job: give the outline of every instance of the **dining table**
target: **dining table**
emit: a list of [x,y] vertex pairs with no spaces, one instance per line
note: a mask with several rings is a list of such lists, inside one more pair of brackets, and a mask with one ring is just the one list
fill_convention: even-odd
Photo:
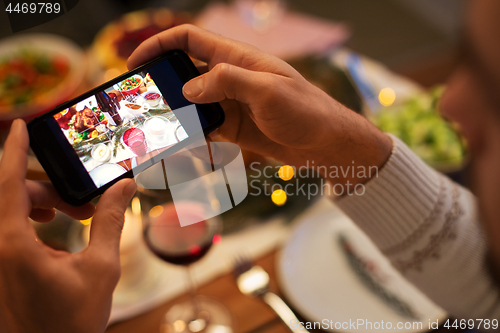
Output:
[[[278,316],[272,309],[259,299],[243,295],[238,289],[232,272],[223,275],[204,285],[199,287],[197,293],[201,295],[205,295],[217,300],[230,310],[234,321],[234,333],[287,333],[291,332],[289,328]],[[184,294],[175,299],[171,300],[152,310],[133,318],[110,325],[106,331],[108,333],[159,333],[162,318],[165,313],[172,305],[189,297],[189,294]],[[277,253],[280,249],[274,249],[269,253],[255,260],[255,263],[265,269],[270,276],[270,290],[283,298],[277,279],[275,267]],[[449,329],[441,327],[433,332],[458,332],[463,330],[453,328]],[[298,314],[299,320],[305,322],[308,320],[303,318]],[[325,331],[312,329],[310,332],[323,332]]]
[[[233,318],[234,332],[289,332],[288,328],[280,319],[274,311],[259,299],[247,296],[243,294],[239,291],[232,273],[226,273],[203,285],[198,287],[197,294],[207,296],[223,304],[230,312]],[[190,294],[186,293],[159,306],[145,313],[129,319],[110,325],[106,331],[109,333],[130,333],[134,332],[153,333],[160,332],[160,327],[163,315],[174,304],[188,298]],[[277,249],[257,259],[255,262],[266,270],[270,276],[270,290],[280,295],[278,284],[276,278],[275,265]]]
[[[233,317],[235,333],[287,333],[292,331],[289,328],[278,316],[275,312],[260,299],[247,296],[243,294],[239,291],[234,277],[232,273],[228,273],[222,275],[198,288],[197,294],[208,296],[220,302],[229,309]],[[190,294],[186,293],[155,308],[145,313],[129,319],[110,325],[106,331],[108,333],[133,333],[137,332],[146,333],[159,333],[163,316],[172,305],[188,298]],[[277,278],[276,265],[277,256],[280,249],[277,248],[255,260],[254,263],[264,268],[270,277],[270,291],[275,293],[286,300],[281,292]],[[442,326],[432,332],[460,332],[464,330],[452,328],[449,329]],[[307,322],[307,320],[296,312],[298,319],[302,322]],[[310,332],[325,332],[318,329],[311,329]]]

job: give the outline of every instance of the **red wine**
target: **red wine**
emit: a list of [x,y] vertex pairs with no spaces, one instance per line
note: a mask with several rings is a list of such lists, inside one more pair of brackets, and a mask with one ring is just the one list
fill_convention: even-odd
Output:
[[[188,250],[184,252],[169,252],[169,251],[156,246],[152,245],[147,236],[145,236],[146,243],[150,250],[158,257],[163,260],[172,264],[179,265],[189,265],[199,260],[208,252],[212,245],[212,242],[208,242],[200,246],[194,245]],[[145,235],[147,235],[149,227],[145,231]]]
[[[170,263],[178,265],[188,265],[193,263],[202,258],[210,249],[214,241],[218,241],[221,237],[216,234],[216,230],[210,222],[203,220],[203,215],[199,205],[195,203],[185,203],[175,206],[171,203],[161,207],[162,213],[156,217],[151,218],[144,230],[144,237],[147,245],[154,254],[163,260]],[[200,222],[181,227],[177,215],[176,208],[192,215],[195,220],[201,220]]]

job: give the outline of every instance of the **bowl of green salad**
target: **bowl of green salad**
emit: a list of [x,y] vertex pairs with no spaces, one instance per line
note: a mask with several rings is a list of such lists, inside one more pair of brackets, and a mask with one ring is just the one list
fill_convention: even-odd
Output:
[[443,87],[438,87],[425,92],[420,92],[407,98],[404,102],[380,109],[372,115],[372,120],[377,127],[383,131],[395,135],[411,148],[414,152],[428,164],[437,169],[444,172],[452,172],[463,168],[466,155],[466,144],[456,125],[443,118],[439,111],[439,101],[443,91]]

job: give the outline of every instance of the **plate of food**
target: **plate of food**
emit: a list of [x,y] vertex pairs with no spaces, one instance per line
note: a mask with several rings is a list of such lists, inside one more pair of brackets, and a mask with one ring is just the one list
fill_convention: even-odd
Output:
[[79,46],[67,39],[55,35],[45,34],[24,34],[5,39],[0,42],[0,121],[7,123],[16,118],[28,119],[48,110],[67,99],[77,90],[85,76],[86,62],[83,52]]
[[119,83],[118,86],[119,91],[125,95],[132,95],[136,94],[139,90],[143,82],[143,80],[142,76],[136,74]]
[[185,12],[175,12],[166,8],[151,8],[128,13],[116,20],[111,22],[101,29],[94,40],[91,50],[93,57],[98,65],[107,72],[112,74],[111,78],[127,70],[126,62],[128,58],[137,47],[145,40],[154,35],[172,27],[185,23],[189,23],[191,19],[190,15]]
[[457,127],[443,118],[440,114],[438,107],[443,88],[436,88],[426,92],[415,93],[402,102],[380,110],[371,117],[376,126],[385,132],[391,133],[398,137],[406,144],[421,158],[427,163],[440,171],[449,172],[462,168],[465,160],[467,151],[466,144]]

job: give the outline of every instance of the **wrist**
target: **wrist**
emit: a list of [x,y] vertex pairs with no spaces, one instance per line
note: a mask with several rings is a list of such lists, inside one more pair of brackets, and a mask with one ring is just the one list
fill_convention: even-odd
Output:
[[348,129],[339,135],[331,135],[330,140],[325,140],[326,144],[313,154],[318,157],[315,162],[321,175],[333,185],[338,184],[349,186],[354,186],[358,184],[364,184],[372,178],[377,176],[379,171],[384,165],[390,157],[393,146],[392,138],[378,129],[363,117],[356,114],[355,124],[346,128]]

